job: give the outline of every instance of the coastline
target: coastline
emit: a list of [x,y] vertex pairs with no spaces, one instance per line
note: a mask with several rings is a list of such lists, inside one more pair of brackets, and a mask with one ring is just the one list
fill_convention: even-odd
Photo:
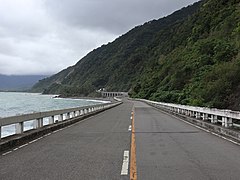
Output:
[[[56,98],[57,100],[57,98],[61,99],[59,98],[66,99],[81,99],[89,101],[93,101],[94,103],[94,101],[99,102],[108,102],[110,101],[111,102],[115,100],[112,98],[95,97],[89,97],[73,96],[68,96],[70,97],[66,96],[58,95],[52,95],[55,96],[51,98]],[[43,95],[45,95],[44,93]],[[50,93],[49,95],[51,95]]]
[[[35,93],[23,92],[1,92],[0,95],[1,100],[0,107],[0,117],[6,117],[13,116],[21,114],[27,114],[35,112],[44,112],[50,110],[54,110],[68,108],[94,104],[106,103],[112,101],[109,99],[100,98],[88,97],[59,97],[59,101],[57,100],[56,95],[50,94]],[[54,97],[56,98],[54,101]]]

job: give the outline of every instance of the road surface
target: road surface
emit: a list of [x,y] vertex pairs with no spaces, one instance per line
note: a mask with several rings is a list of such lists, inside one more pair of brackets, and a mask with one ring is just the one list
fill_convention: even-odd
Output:
[[169,115],[162,113],[155,109],[141,102],[135,102],[135,117],[136,145],[137,157],[136,155],[138,180],[199,180],[240,180],[240,150],[239,146],[203,131],[181,121]]
[[201,130],[162,112],[141,102],[126,101],[121,105],[89,118],[72,126],[56,132],[52,134],[20,148],[8,154],[0,156],[0,180],[14,179],[23,180],[30,179],[59,180],[63,179],[90,180],[121,180],[130,179],[129,170],[122,170],[126,166],[130,169],[128,161],[131,157],[124,157],[124,153],[131,155],[131,133],[129,130],[131,112],[134,105],[134,124],[131,128],[135,128],[136,161],[137,177],[138,180],[177,180],[181,179],[186,180],[190,179],[199,180],[224,180],[229,179],[236,180],[240,179],[240,148],[236,145]]

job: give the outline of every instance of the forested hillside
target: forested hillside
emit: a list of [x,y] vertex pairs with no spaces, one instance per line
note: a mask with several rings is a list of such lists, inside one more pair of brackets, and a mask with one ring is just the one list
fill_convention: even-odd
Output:
[[97,89],[104,87],[108,90],[123,91],[128,91],[131,87],[144,68],[144,63],[148,61],[148,54],[149,50],[148,48],[158,32],[167,27],[171,27],[172,24],[183,21],[195,12],[199,8],[199,3],[194,4],[196,5],[180,10],[165,18],[148,22],[143,25],[136,27],[107,45],[101,47],[92,51],[78,62],[74,67],[70,67],[51,77],[43,80],[34,86],[33,91],[44,91],[44,93],[58,93],[68,95],[76,94],[85,96]]
[[104,87],[108,90],[121,91],[129,91],[132,97],[136,97],[150,99],[159,101],[223,108],[240,109],[240,55],[239,51],[240,45],[240,5],[239,0],[205,0],[188,7],[180,10],[167,17],[161,19],[148,22],[143,25],[136,27],[114,41],[91,52],[75,65],[49,78],[43,80],[34,86],[33,90],[42,91],[46,93],[58,93],[66,95],[88,95],[100,88]]

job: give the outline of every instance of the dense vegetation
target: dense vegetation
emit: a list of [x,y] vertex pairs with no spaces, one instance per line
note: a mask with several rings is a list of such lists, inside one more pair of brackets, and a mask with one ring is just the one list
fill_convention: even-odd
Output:
[[154,20],[137,27],[117,39],[113,42],[103,46],[91,52],[75,65],[49,78],[43,80],[34,86],[33,90],[42,91],[46,93],[58,93],[66,95],[91,95],[97,89],[104,87],[108,90],[121,91],[129,91],[132,97],[136,97],[150,99],[160,101],[211,107],[240,109],[240,50],[240,5],[239,0],[205,0],[188,7],[180,10],[167,17],[158,20]]

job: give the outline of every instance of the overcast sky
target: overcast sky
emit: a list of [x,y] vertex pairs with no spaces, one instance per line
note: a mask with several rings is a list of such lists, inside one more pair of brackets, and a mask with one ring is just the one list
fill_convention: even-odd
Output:
[[90,51],[102,45],[112,41],[120,35],[125,33],[132,28],[145,22],[165,16],[170,14],[176,10],[195,2],[198,0],[0,0],[0,74],[15,75],[26,75],[35,74],[48,75],[59,72],[69,66],[73,65]]

